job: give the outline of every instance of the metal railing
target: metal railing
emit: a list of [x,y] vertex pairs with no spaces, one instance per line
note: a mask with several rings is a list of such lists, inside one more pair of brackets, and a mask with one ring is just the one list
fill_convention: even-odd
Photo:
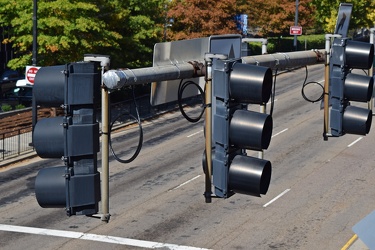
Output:
[[[1,147],[0,151],[1,155],[1,161],[6,159],[9,158],[17,156],[34,150],[34,148],[30,145],[32,138],[31,132],[26,132],[25,134],[25,128],[23,128],[15,131],[2,133],[0,135],[0,139]],[[31,131],[31,127],[30,128],[26,130]]]
[[[31,126],[19,129],[15,131],[2,133],[0,135],[0,162],[5,160],[11,158],[34,151],[33,145],[31,147],[32,137]],[[161,113],[177,109],[178,107],[177,102],[168,103],[156,106],[150,106],[150,95],[146,95],[135,98],[141,119],[146,119],[152,117]],[[129,113],[135,116],[136,115],[134,99],[111,104],[111,121],[115,119],[119,115],[123,113]],[[114,128],[123,126],[130,122],[135,122],[129,117],[124,116],[114,124]],[[184,100],[184,104],[193,104],[197,102],[197,97],[195,97]],[[101,119],[100,115],[98,115],[99,123]]]

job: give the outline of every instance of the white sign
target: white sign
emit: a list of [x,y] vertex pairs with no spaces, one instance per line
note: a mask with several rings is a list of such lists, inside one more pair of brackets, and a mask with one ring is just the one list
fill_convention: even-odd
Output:
[[341,34],[343,38],[344,37],[347,37],[348,30],[350,22],[352,10],[353,5],[349,3],[340,3],[338,15],[336,23],[335,34]]
[[209,52],[215,54],[223,54],[228,56],[228,59],[240,59],[241,57],[241,47],[242,39],[241,35],[213,35],[215,36],[210,36],[209,41]]

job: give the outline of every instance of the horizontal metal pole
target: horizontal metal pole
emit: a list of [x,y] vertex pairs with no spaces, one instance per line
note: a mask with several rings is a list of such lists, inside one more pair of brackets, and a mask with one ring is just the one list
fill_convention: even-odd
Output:
[[290,68],[309,65],[318,64],[316,63],[324,62],[324,54],[325,50],[311,50],[309,51],[301,51],[285,53],[278,53],[265,55],[253,56],[242,57],[243,63],[256,65],[269,67],[273,69],[281,69]]
[[[187,62],[170,65],[144,68],[134,69],[128,69],[108,70],[103,76],[103,81],[107,88],[112,89],[118,89],[124,86],[143,84],[153,82],[182,79],[186,79],[196,77],[200,77],[205,75],[205,71],[204,60],[201,61]],[[265,55],[243,57],[242,59],[243,63],[264,66],[274,69],[282,69],[316,64],[320,62],[324,62],[324,50],[315,50],[313,51],[302,51],[286,53],[280,53]]]
[[122,87],[126,85],[135,85],[153,82],[164,81],[169,80],[184,79],[203,76],[204,74],[204,66],[203,62],[193,62],[191,63],[183,63],[165,66],[150,67],[146,68],[132,69],[108,70],[103,76],[103,80],[105,85],[110,89],[117,89]]

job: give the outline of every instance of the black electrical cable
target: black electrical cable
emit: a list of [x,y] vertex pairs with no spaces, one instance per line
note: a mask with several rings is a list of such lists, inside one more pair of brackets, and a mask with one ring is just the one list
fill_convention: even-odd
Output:
[[[179,84],[178,93],[178,102],[179,108],[182,114],[185,118],[187,120],[190,122],[195,123],[199,121],[203,115],[205,110],[205,91],[196,83],[192,81],[189,81],[183,82],[184,79],[182,79]],[[200,93],[201,93],[202,99],[203,108],[200,114],[197,118],[192,118],[187,115],[182,106],[182,96],[185,89],[187,86],[192,85],[196,86]]]
[[[133,161],[137,157],[141,150],[143,142],[143,130],[137,104],[134,91],[134,87],[132,85],[133,94],[133,98],[135,106],[137,117],[136,117],[131,114],[127,112],[121,114],[116,117],[110,125],[109,130],[109,146],[112,153],[112,154],[117,161],[121,163],[129,163]],[[111,131],[114,124],[119,118],[120,118],[124,116],[128,116],[135,120],[138,124],[139,130],[139,138],[138,145],[135,152],[134,153],[129,159],[122,159],[117,156],[114,151],[112,146],[111,139]]]
[[277,70],[279,69],[276,69],[275,72],[273,84],[273,90],[271,94],[271,103],[270,114],[272,117],[274,107],[275,93],[276,91],[275,90],[277,75]]
[[[302,96],[306,101],[314,103],[322,100],[324,96],[324,86],[318,82],[314,81],[307,82],[308,74],[308,70],[306,65],[305,68],[306,72],[304,81],[302,87],[301,92]],[[322,88],[322,93],[318,98],[313,100],[308,98],[305,94],[304,89],[308,84],[316,84]]]

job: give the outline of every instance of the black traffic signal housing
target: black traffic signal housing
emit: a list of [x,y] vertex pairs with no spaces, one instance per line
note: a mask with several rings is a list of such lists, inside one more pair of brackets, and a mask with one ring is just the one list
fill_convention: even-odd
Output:
[[100,101],[100,93],[101,75],[98,63],[86,62],[76,62],[67,64],[40,68],[35,78],[33,93],[36,104],[41,107],[61,107],[64,111],[64,116],[45,118],[36,123],[33,132],[33,144],[38,155],[43,158],[61,158],[64,162],[64,166],[60,166],[41,169],[38,174],[35,181],[35,192],[37,200],[40,206],[45,208],[58,207],[65,207],[68,216],[75,215],[92,215],[98,213],[98,203],[100,199],[100,175],[97,169],[97,154],[99,150],[99,125],[96,119],[96,109]]
[[259,196],[267,193],[271,176],[271,162],[263,159],[247,156],[246,150],[255,150],[260,151],[268,148],[272,134],[273,121],[271,115],[247,110],[248,104],[263,104],[267,103],[270,97],[272,86],[272,71],[270,68],[245,64],[241,63],[241,60],[226,60],[214,59],[212,80],[213,90],[212,106],[213,110],[213,120],[212,133],[214,152],[212,159],[212,172],[213,184],[215,188],[215,195],[219,197],[226,198],[235,193],[241,193],[254,196]]
[[332,136],[341,136],[345,134],[352,134],[365,135],[369,133],[372,121],[372,111],[366,108],[352,106],[350,102],[367,102],[372,98],[373,92],[373,77],[361,74],[355,74],[350,72],[354,69],[369,69],[373,63],[374,53],[374,45],[368,43],[349,40],[348,38],[335,38],[332,44],[330,62],[330,102],[332,106],[330,119],[331,131]]

